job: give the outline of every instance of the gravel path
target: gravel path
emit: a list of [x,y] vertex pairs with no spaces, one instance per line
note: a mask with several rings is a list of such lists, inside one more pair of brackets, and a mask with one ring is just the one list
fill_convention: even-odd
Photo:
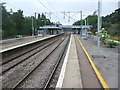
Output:
[[[115,48],[110,48],[102,47],[98,48],[97,45],[97,38],[93,37],[91,38],[87,38],[89,39],[85,40],[81,37],[79,35],[80,40],[90,55],[98,69],[101,74],[106,82],[110,88],[118,88],[118,54],[119,56],[118,51],[118,46]],[[95,57],[94,59],[92,56],[93,54]],[[106,58],[103,57],[105,56]]]

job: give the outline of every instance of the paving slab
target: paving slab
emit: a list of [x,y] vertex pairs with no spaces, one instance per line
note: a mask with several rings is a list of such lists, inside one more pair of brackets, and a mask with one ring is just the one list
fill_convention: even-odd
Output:
[[[118,86],[119,84],[120,86],[120,83],[118,84],[118,55],[119,55],[118,50],[119,46],[115,47],[116,48],[112,48],[102,47],[102,45],[99,49],[97,46],[97,38],[95,37],[89,38],[86,40],[85,40],[78,35],[80,40],[84,46],[94,62],[96,66],[101,74],[105,81],[108,85],[110,88],[118,88]],[[95,55],[105,56],[107,58],[100,57],[102,58],[98,57],[100,58],[96,57],[95,58],[93,57],[92,56],[92,55],[96,56]]]
[[73,36],[72,34],[72,39],[70,49],[70,51],[68,56],[68,60],[67,64],[64,78],[62,88],[83,88],[82,83],[81,77],[80,68],[78,60],[76,46],[75,41]]

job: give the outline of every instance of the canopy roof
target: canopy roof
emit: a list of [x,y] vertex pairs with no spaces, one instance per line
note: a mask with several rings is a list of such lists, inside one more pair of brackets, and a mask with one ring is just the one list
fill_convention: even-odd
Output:
[[85,25],[87,26],[83,25],[82,26],[80,25],[60,25],[59,27],[55,26],[52,25],[51,27],[50,25],[48,26],[38,27],[41,29],[56,29],[69,28],[73,29],[76,28],[76,29],[83,28],[91,28],[93,26],[91,25]]

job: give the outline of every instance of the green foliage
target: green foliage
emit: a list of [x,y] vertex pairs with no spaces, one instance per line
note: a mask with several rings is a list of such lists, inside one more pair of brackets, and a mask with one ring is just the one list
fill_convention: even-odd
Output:
[[112,47],[117,46],[117,43],[113,41],[109,41],[105,44],[107,45],[111,48],[114,48]]
[[117,9],[112,13],[111,14],[104,17],[102,17],[102,27],[106,29],[111,36],[119,36],[118,31],[120,29],[120,25],[117,23],[120,23],[120,19],[119,21],[120,16],[119,11],[120,13],[120,8],[118,9]]
[[106,39],[108,39],[110,37],[105,29],[102,29],[100,32],[100,40],[105,44],[106,43]]
[[[97,15],[90,15],[85,19],[87,20],[88,20],[90,26],[91,24],[93,26],[92,31],[92,33],[95,33],[97,30],[97,22],[98,18]],[[88,18],[88,19],[87,19],[87,18]]]
[[118,9],[117,9],[109,15],[108,15],[104,17],[102,17],[102,22],[111,22],[113,24],[119,23],[120,21],[119,20],[120,16],[119,11],[120,13],[120,8]]
[[0,31],[0,39],[2,37],[2,33],[3,33],[1,28]]
[[16,25],[17,34],[23,34],[24,33],[23,26],[24,22],[23,24],[24,19],[23,15],[23,11],[19,10],[18,11],[13,13],[12,16],[13,23],[14,21]]
[[[83,25],[85,25],[85,19],[87,20],[87,24],[92,25],[93,26],[92,31],[92,33],[95,33],[97,30],[97,15],[89,15],[89,16],[83,20],[82,21]],[[81,21],[80,20],[75,22],[74,21],[73,25],[81,25]]]
[[[120,13],[120,8],[118,9],[117,9],[109,15],[108,15],[104,17],[102,17],[102,28],[105,28],[109,35],[110,34],[112,36],[120,36],[119,32],[118,32],[120,28],[120,24],[117,23],[120,23],[120,16],[119,11]],[[92,14],[94,15],[90,15],[83,20],[84,21],[86,19],[88,23],[88,25],[92,25],[94,27],[91,29],[93,34],[95,34],[95,33],[97,30],[97,18],[98,18],[96,14]],[[77,21],[72,24],[74,25],[80,25],[80,21]]]
[[[74,21],[73,25],[81,25],[81,20],[79,20],[75,22]],[[83,20],[82,19],[82,24],[85,25],[85,21]]]
[[112,36],[120,36],[118,32],[120,31],[118,31],[120,26],[119,24],[112,24],[112,26],[107,29],[108,33]]
[[103,22],[102,24],[102,28],[106,28],[107,29],[112,26],[111,22]]
[[[16,35],[22,35],[24,36],[31,35],[32,31],[32,17],[24,17],[23,15],[23,11],[21,10],[16,11],[18,12],[14,12],[10,13],[12,12],[7,12],[6,8],[3,6],[2,7],[2,31],[1,29],[0,33],[2,33],[2,37],[3,39],[16,37]],[[51,23],[49,19],[48,20],[44,14],[41,14],[43,15],[38,14],[38,18],[33,18],[33,23],[35,28],[37,29],[41,26],[48,25],[53,25],[52,21]]]
[[32,35],[32,31],[31,33],[32,29],[31,26],[32,28],[31,24],[32,26],[32,21],[31,23],[32,19],[31,17],[25,17],[23,23],[24,23],[23,27],[23,31],[24,30],[22,35],[23,35],[27,36],[25,35],[29,36]]
[[103,28],[100,32],[101,38],[105,38],[105,39],[109,37],[109,36],[106,30]]

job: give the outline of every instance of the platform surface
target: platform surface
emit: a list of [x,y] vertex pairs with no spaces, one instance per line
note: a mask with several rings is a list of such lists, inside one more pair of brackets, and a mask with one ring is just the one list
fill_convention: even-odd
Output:
[[[3,42],[1,41],[2,45],[0,45],[0,53],[8,50],[11,50],[11,49],[18,48],[18,47],[24,46],[24,45],[31,44],[31,43],[34,43],[48,38],[47,38],[54,37],[55,35],[48,35],[44,37],[37,37],[36,39],[35,37],[30,37],[30,38],[29,37],[27,39],[21,39],[20,41],[19,39],[3,40]],[[3,44],[4,43],[4,44]]]
[[80,66],[79,66],[77,53],[75,41],[73,36],[72,34],[71,40],[70,51],[69,51],[67,63],[65,72],[65,76],[63,80],[62,88],[83,88],[82,83],[80,70]]
[[[97,44],[97,37],[93,37],[89,38],[86,40],[84,40],[79,34],[78,36],[79,38],[82,43],[91,57],[96,66],[101,74],[105,81],[108,85],[110,88],[118,88],[118,87],[120,84],[120,82],[118,82],[119,78],[118,80],[119,76],[117,75],[120,75],[120,72],[117,71],[120,69],[120,67],[118,67],[119,63],[118,65],[119,61],[118,62],[119,58],[118,60],[119,53],[118,51],[120,47],[120,46],[117,46],[113,48],[109,48],[104,46],[100,46],[98,49]],[[107,58],[101,57],[93,57],[96,56],[104,56]]]

